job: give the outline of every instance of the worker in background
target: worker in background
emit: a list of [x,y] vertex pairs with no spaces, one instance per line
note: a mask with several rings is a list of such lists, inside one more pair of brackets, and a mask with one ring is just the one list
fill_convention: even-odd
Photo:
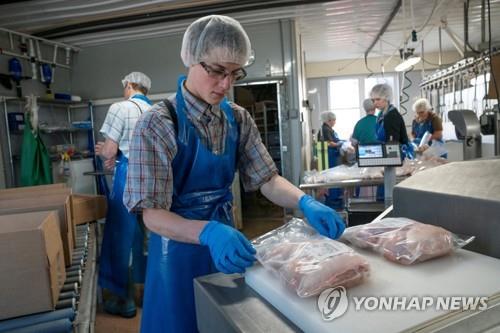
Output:
[[125,101],[113,103],[110,107],[100,131],[105,138],[105,142],[97,142],[95,152],[104,159],[106,168],[111,169],[115,168],[112,192],[108,199],[108,210],[104,232],[100,258],[99,285],[109,292],[109,297],[104,303],[104,310],[109,313],[123,316],[128,318],[136,315],[134,283],[144,283],[146,262],[143,252],[144,228],[135,214],[129,213],[123,202],[123,195],[127,174],[129,154],[130,150],[129,146],[135,124],[141,115],[150,109],[152,102],[146,96],[151,87],[151,81],[145,74],[138,72],[132,72],[122,80]]
[[391,142],[395,142],[400,144],[402,148],[403,157],[409,156],[409,158],[413,156],[413,150],[409,142],[405,124],[402,116],[397,109],[391,102],[392,96],[392,89],[388,84],[384,83],[375,85],[370,92],[370,96],[376,108],[380,110],[376,122],[376,132],[377,140],[382,143]]
[[[328,167],[331,168],[341,165],[342,163],[340,151],[343,141],[340,140],[337,133],[335,132],[334,128],[336,121],[336,116],[334,112],[330,111],[323,111],[320,116],[323,123],[321,129],[318,133],[318,141],[327,143],[328,161]],[[343,190],[339,188],[330,188],[325,197],[325,204],[333,208],[340,209],[343,205]]]
[[[443,132],[442,120],[436,113],[432,112],[432,107],[427,99],[423,98],[419,98],[413,105],[413,109],[415,113],[415,118],[412,123],[412,132],[413,142],[418,148],[417,152],[422,152],[430,146],[432,145],[432,141],[442,142]],[[424,136],[427,132],[428,134],[425,139]],[[422,142],[423,138],[427,142]]]
[[378,142],[375,129],[376,129],[376,124],[377,118],[375,115],[376,107],[371,99],[365,99],[363,102],[363,107],[367,115],[357,121],[353,133],[351,137],[351,143],[355,146],[358,144],[365,144],[376,143]]
[[[353,146],[357,146],[359,144],[363,145],[367,144],[378,143],[376,132],[376,127],[377,117],[375,116],[376,108],[373,102],[369,97],[363,101],[363,108],[366,114],[363,118],[360,119],[355,125],[351,138],[351,142]],[[355,197],[366,196],[371,196],[375,189],[377,194],[377,199],[381,201],[383,200],[383,186],[376,187],[364,187],[362,192],[360,187],[355,188]]]
[[257,128],[249,112],[224,98],[235,82],[247,76],[244,67],[250,58],[251,45],[246,33],[238,22],[226,16],[211,15],[198,19],[187,28],[182,41],[181,57],[188,70],[187,77],[180,77],[176,94],[152,107],[152,111],[142,115],[135,128],[131,144],[130,165],[124,199],[126,206],[133,211],[142,210],[145,224],[151,231],[141,328],[141,332],[197,332],[193,285],[193,278],[219,271],[227,274],[243,272],[255,262],[255,250],[249,241],[233,225],[231,184],[237,169],[245,190],[252,191],[259,189],[271,201],[283,207],[300,208],[312,226],[322,234],[337,239],[344,230],[344,223],[337,213],[305,194],[278,174],[278,170],[263,143]]

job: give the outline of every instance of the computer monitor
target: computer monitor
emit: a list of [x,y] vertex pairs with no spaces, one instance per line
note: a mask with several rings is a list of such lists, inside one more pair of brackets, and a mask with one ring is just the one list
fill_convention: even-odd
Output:
[[359,167],[389,166],[401,166],[403,161],[402,158],[401,149],[399,144],[394,144],[388,143],[386,144],[378,144],[358,145],[356,148],[356,155]]

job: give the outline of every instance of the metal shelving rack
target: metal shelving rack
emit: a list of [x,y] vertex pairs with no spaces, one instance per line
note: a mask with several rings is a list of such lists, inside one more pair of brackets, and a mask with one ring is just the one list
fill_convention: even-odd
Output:
[[[67,133],[68,135],[70,144],[74,144],[74,140],[73,133],[84,131],[92,131],[92,146],[95,146],[94,119],[92,102],[76,102],[63,100],[59,100],[39,98],[36,103],[40,105],[50,106],[51,110],[55,108],[66,108],[67,118],[67,126],[54,126],[40,127],[40,132],[48,135],[56,133]],[[0,102],[2,103],[5,123],[5,131],[7,138],[7,142],[9,165],[9,177],[6,177],[7,187],[11,187],[15,186],[15,177],[14,154],[12,148],[12,141],[11,136],[15,133],[11,131],[9,127],[8,115],[9,111],[8,106],[11,103],[18,103],[24,105],[27,99],[23,98],[0,96]],[[72,109],[87,107],[91,123],[91,128],[81,128],[71,127],[72,121]]]

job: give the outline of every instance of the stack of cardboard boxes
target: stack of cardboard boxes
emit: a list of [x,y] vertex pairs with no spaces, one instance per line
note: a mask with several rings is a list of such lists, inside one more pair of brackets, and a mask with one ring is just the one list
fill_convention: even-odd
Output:
[[105,217],[107,208],[105,197],[74,194],[63,184],[47,185],[0,190],[0,252],[4,258],[0,263],[0,320],[54,309],[57,300],[66,275],[65,266],[71,265],[72,255],[75,242],[75,225],[92,221]]

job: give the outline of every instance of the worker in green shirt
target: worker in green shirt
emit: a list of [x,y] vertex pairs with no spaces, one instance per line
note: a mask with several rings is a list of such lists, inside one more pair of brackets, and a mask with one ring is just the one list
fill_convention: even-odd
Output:
[[376,125],[376,118],[375,113],[376,109],[374,104],[371,99],[365,99],[363,102],[363,107],[366,113],[366,116],[360,119],[355,125],[353,133],[351,137],[351,141],[354,146],[358,144],[367,144],[374,143],[378,142],[375,131]]

